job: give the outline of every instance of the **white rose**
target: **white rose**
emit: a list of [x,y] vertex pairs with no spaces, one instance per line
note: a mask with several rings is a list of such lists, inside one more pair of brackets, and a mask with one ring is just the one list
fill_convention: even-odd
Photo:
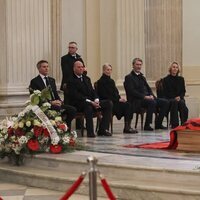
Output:
[[31,121],[27,121],[26,124],[27,127],[30,127],[31,125]]
[[33,93],[37,95],[41,95],[41,91],[39,90],[34,90]]
[[56,136],[56,137],[52,139],[51,144],[56,145],[57,145],[60,140],[59,136]]
[[27,137],[25,136],[21,136],[18,140],[18,141],[22,146],[22,144],[26,144],[28,141]]
[[36,126],[39,126],[39,128],[42,124],[37,120],[34,120],[33,124]]
[[59,116],[57,117],[55,117],[55,121],[57,122],[61,122],[62,120],[63,119]]
[[47,102],[46,102],[41,105],[44,107],[46,107],[50,108],[51,106],[51,104]]
[[63,144],[69,144],[70,140],[70,137],[65,135],[62,139],[63,140]]
[[20,127],[18,128],[23,128],[24,126],[24,122],[20,121],[18,125]]

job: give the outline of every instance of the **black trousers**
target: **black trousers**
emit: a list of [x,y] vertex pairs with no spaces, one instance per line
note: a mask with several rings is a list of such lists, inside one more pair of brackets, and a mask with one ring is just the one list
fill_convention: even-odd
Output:
[[163,120],[169,109],[169,101],[166,99],[161,98],[157,98],[152,100],[144,99],[142,102],[142,107],[146,108],[146,115],[145,126],[147,126],[152,123],[153,113],[157,112],[158,114],[155,121],[155,125],[160,126],[162,124]]
[[130,104],[127,102],[115,102],[117,103],[113,103],[113,115],[117,115],[116,116],[119,121],[123,116],[124,118],[125,122],[129,122],[133,117],[133,114],[131,104]]
[[77,111],[75,107],[68,105],[64,105],[66,104],[62,105],[62,109],[64,109],[63,113],[62,111],[62,116],[66,115],[65,119],[66,123],[70,130],[71,130],[71,123],[72,121],[75,117]]
[[[86,126],[87,134],[88,136],[93,135],[94,135],[93,115],[94,115],[95,110],[91,104],[92,103],[85,102],[83,103],[79,103],[81,104],[77,105],[77,110],[81,112],[84,112],[86,120]],[[102,113],[102,118],[99,127],[99,131],[102,131],[109,130],[109,124],[111,117],[112,112],[112,108],[113,106],[111,101],[107,100],[103,100],[99,102],[101,103],[100,104],[101,108],[99,109]]]
[[179,126],[179,117],[180,115],[181,124],[182,124],[187,121],[188,117],[188,109],[185,103],[185,100],[183,99],[179,100],[181,101],[177,101],[174,99],[169,99],[170,105],[170,121],[171,125],[173,128],[177,126]]

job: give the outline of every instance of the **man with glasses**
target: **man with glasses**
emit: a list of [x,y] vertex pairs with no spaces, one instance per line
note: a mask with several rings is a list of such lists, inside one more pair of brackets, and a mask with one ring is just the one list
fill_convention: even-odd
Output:
[[[67,88],[67,85],[69,81],[73,75],[73,66],[75,62],[77,60],[82,62],[84,67],[85,67],[84,62],[80,55],[76,53],[78,49],[77,44],[75,41],[70,41],[68,45],[68,53],[65,55],[61,57],[61,62],[62,76],[62,80],[60,89],[64,92],[64,104],[68,104],[69,102],[69,96]],[[78,118],[76,121],[76,129],[80,129],[81,127],[80,121]]]
[[68,47],[68,54],[65,55],[61,57],[61,61],[62,77],[61,88],[60,88],[64,93],[64,101],[66,105],[68,102],[68,94],[66,88],[67,90],[67,84],[70,79],[73,75],[73,66],[74,62],[78,60],[82,62],[84,66],[84,64],[83,60],[80,55],[76,53],[78,49],[77,44],[76,42],[72,41],[73,42],[69,42]]

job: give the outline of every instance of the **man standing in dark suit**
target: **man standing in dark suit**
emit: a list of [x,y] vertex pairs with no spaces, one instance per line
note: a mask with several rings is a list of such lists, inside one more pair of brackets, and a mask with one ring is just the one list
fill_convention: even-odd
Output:
[[63,109],[65,110],[63,114],[65,114],[67,115],[66,122],[70,130],[71,126],[71,122],[74,118],[76,114],[76,109],[73,107],[68,105],[64,105],[61,100],[57,92],[57,90],[54,78],[48,76],[49,70],[48,62],[46,60],[42,60],[37,63],[37,68],[39,72],[39,75],[31,80],[29,88],[30,89],[30,93],[32,93],[33,90],[42,90],[46,87],[50,87],[50,91],[51,93],[52,99],[50,102],[52,106],[52,109],[59,110]]
[[72,41],[73,42],[69,42],[68,50],[68,54],[67,54],[62,57],[61,56],[61,60],[62,78],[61,87],[60,89],[64,91],[64,102],[67,103],[68,103],[68,94],[66,88],[67,88],[67,84],[70,79],[73,75],[73,65],[76,60],[78,60],[82,62],[84,66],[84,63],[80,55],[76,53],[78,49],[77,47],[77,43]]
[[98,135],[101,136],[111,136],[111,133],[107,130],[109,130],[109,123],[111,118],[112,108],[112,102],[108,100],[99,101],[95,91],[92,86],[90,78],[88,76],[84,75],[84,66],[82,62],[80,61],[76,61],[73,67],[74,73],[68,84],[69,97],[69,101],[70,105],[76,107],[78,111],[83,112],[84,112],[86,120],[86,124],[87,136],[90,137],[95,137],[93,123],[93,112],[96,110],[100,109],[102,113],[102,118],[99,126]]
[[141,108],[142,107],[146,108],[146,119],[144,129],[145,130],[153,131],[153,129],[150,125],[152,122],[153,113],[157,111],[158,109],[158,115],[155,122],[155,129],[167,129],[162,124],[164,116],[165,116],[169,108],[169,102],[165,99],[160,98],[156,98],[153,93],[145,78],[141,72],[141,70],[143,62],[140,58],[135,58],[132,63],[133,67],[133,68],[132,72],[125,77],[124,87],[125,87],[128,102],[130,102],[131,103],[133,108],[133,112],[138,112]]

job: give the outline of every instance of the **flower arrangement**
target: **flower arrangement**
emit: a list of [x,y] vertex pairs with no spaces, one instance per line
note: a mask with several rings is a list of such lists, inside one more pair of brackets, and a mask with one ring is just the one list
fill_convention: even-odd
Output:
[[51,98],[50,92],[48,88],[43,89],[42,91],[36,90],[30,95],[30,100],[26,102],[26,106],[24,110],[17,115],[9,118],[4,119],[0,124],[0,157],[3,158],[6,156],[11,157],[14,155],[16,164],[19,164],[19,159],[15,159],[18,157],[19,158],[25,153],[27,154],[41,152],[45,152],[58,153],[68,151],[75,148],[77,144],[77,135],[75,131],[69,132],[67,125],[63,121],[61,116],[61,112],[55,110],[51,110],[51,104],[48,102]]

